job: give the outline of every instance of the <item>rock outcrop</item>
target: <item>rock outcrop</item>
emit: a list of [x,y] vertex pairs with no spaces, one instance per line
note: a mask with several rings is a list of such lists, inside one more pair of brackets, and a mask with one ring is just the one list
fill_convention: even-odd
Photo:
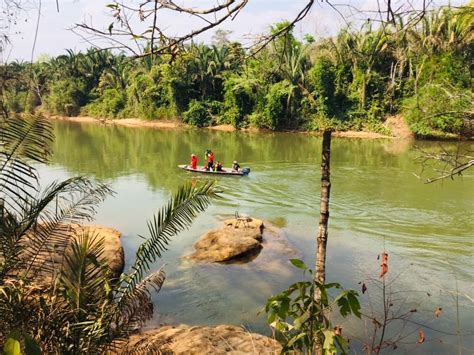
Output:
[[212,230],[203,235],[198,242],[194,245],[195,251],[188,257],[196,261],[225,262],[251,254],[257,254],[262,248],[262,238],[264,227],[262,220],[251,218],[246,219],[232,219],[224,221],[224,227]]
[[122,272],[124,268],[124,251],[120,241],[121,233],[115,229],[107,227],[99,226],[83,226],[84,232],[97,237],[103,240],[104,244],[103,261],[108,265],[112,272],[114,277],[118,277]]
[[281,345],[275,340],[259,334],[251,333],[240,327],[227,325],[209,326],[199,326],[180,325],[176,326],[167,326],[130,336],[127,346],[118,352],[122,354],[163,354],[226,354],[230,353],[235,354],[279,354],[281,351]]
[[[55,233],[60,236],[61,241],[71,238],[77,238],[82,235],[87,235],[98,240],[103,240],[104,246],[103,255],[101,261],[108,265],[112,272],[112,278],[118,278],[123,270],[124,266],[124,251],[120,241],[121,233],[112,228],[97,226],[83,226],[61,225],[56,227]],[[43,246],[40,253],[36,256],[37,260],[43,260],[47,262],[48,266],[39,270],[35,282],[38,286],[51,284],[51,279],[56,276],[54,272],[59,272],[65,254],[61,248],[55,249],[56,247],[49,242]],[[29,256],[28,249],[30,244],[34,243],[38,243],[38,239],[31,237],[26,243],[26,248],[25,257]],[[66,248],[65,253],[70,253],[70,245]]]

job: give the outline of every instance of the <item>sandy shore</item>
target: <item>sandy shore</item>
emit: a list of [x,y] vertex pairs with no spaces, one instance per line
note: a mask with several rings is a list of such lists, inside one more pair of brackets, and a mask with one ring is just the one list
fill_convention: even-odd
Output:
[[57,116],[48,116],[52,119],[59,120],[82,123],[98,123],[108,125],[119,125],[131,127],[144,127],[161,128],[165,128],[172,129],[180,127],[186,127],[186,125],[180,122],[176,121],[148,121],[136,118],[116,119],[98,119],[93,117],[87,116],[77,116],[73,117]]
[[[82,123],[90,123],[110,125],[118,125],[130,127],[146,127],[164,129],[169,129],[184,128],[191,127],[178,121],[146,120],[136,118],[116,119],[98,119],[93,117],[87,116],[66,117],[62,116],[49,116],[51,119]],[[377,139],[385,138],[401,138],[408,139],[413,138],[413,134],[401,116],[392,116],[387,119],[386,123],[388,128],[393,132],[393,136],[389,136],[374,132],[354,131],[344,131],[334,132],[333,136],[337,137],[350,138]],[[233,132],[238,130],[230,124],[222,124],[205,128],[214,131]],[[241,129],[246,132],[268,132],[269,130],[253,128]],[[317,132],[293,131],[297,133],[301,133],[320,134]]]
[[395,137],[385,135],[378,133],[374,132],[354,131],[337,131],[339,132],[334,132],[333,135],[334,137],[353,138],[377,139],[384,138],[393,138]]

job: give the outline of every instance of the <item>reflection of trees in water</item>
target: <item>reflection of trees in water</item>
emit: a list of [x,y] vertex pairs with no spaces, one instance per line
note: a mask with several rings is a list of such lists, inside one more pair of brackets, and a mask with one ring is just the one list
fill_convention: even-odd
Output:
[[[209,148],[215,151],[216,159],[229,166],[235,158],[244,166],[248,165],[256,173],[300,163],[304,169],[308,169],[308,174],[303,174],[298,178],[303,181],[313,177],[318,168],[321,145],[321,137],[311,135],[288,133],[221,132],[199,129],[179,129],[167,130],[59,122],[55,122],[56,128],[53,163],[61,165],[75,174],[89,175],[102,179],[111,179],[123,175],[133,173],[143,174],[151,186],[158,188],[174,189],[180,181],[189,179],[192,175],[178,171],[177,165],[188,162],[192,152],[199,156],[199,165],[204,165],[204,151]],[[386,200],[399,200],[401,195],[405,195],[406,201],[419,204],[416,199],[420,194],[417,190],[424,189],[412,174],[420,171],[416,161],[417,151],[403,149],[401,154],[386,148],[388,144],[396,144],[394,140],[334,139],[332,152],[333,160],[333,171],[338,187],[335,191],[336,196],[342,192],[352,196],[359,196],[361,201],[384,194]],[[437,144],[432,142],[415,142],[426,149]],[[441,190],[436,194],[449,195],[449,191]],[[394,187],[394,180],[405,189]],[[281,179],[284,172],[280,172],[278,178]]]

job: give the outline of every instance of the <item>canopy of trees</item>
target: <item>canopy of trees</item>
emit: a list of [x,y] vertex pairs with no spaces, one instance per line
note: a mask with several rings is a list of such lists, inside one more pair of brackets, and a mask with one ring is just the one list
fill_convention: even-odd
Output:
[[[388,115],[402,114],[417,135],[424,136],[465,133],[473,116],[470,66],[472,62],[474,34],[471,30],[474,19],[472,8],[468,6],[456,9],[443,8],[427,13],[415,26],[405,27],[402,21],[376,26],[367,21],[357,32],[349,28],[341,30],[337,36],[316,41],[310,36],[301,41],[289,32],[275,39],[251,58],[240,43],[227,41],[227,33],[220,33],[214,45],[190,44],[172,55],[150,56],[134,60],[122,54],[90,49],[85,53],[68,52],[64,55],[29,64],[14,62],[0,68],[12,76],[30,78],[30,70],[34,71],[34,90],[29,89],[26,80],[5,81],[3,90],[9,110],[20,113],[36,111],[67,116],[83,114],[104,118],[138,117],[148,119],[180,119],[189,124],[201,127],[216,124],[231,124],[237,127],[253,126],[258,128],[323,130],[327,128],[384,131],[383,121]],[[276,33],[289,23],[278,23],[269,30]]]

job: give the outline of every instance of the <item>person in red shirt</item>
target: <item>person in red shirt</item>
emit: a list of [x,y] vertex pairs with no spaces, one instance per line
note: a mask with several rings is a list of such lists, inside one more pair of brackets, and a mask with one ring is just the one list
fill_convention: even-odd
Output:
[[191,157],[191,168],[193,169],[197,169],[198,158],[197,157],[195,154],[192,154]]
[[214,154],[211,150],[207,150],[206,153],[207,163],[208,161],[207,169],[209,170],[213,170],[214,162]]

